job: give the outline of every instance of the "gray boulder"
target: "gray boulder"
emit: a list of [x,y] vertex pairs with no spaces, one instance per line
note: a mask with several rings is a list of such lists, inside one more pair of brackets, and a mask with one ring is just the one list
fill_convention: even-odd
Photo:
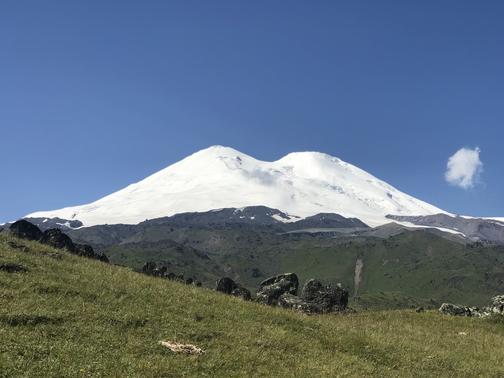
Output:
[[485,312],[489,314],[495,314],[504,315],[504,295],[499,295],[494,297],[493,297],[489,306],[485,308]]
[[285,293],[280,296],[278,300],[278,306],[302,312],[308,314],[317,313],[317,310],[311,303],[307,302],[299,297],[288,293]]
[[297,295],[299,285],[299,281],[297,275],[293,273],[286,273],[271,277],[261,282],[258,290],[256,294],[256,298],[258,302],[270,305],[274,305],[278,304],[278,299],[284,294]]
[[313,279],[309,279],[305,284],[302,291],[301,298],[312,305],[315,311],[313,312],[321,313],[325,313],[341,311],[347,309],[349,293],[339,285],[335,286],[327,285],[323,285],[319,280]]
[[450,303],[443,303],[439,309],[442,314],[454,316],[478,317],[482,316],[480,310],[476,307],[470,307],[452,304]]

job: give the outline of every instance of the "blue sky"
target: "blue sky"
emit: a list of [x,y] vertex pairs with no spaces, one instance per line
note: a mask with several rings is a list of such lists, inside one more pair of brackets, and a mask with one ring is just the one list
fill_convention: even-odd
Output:
[[[337,156],[360,167],[412,195],[452,212],[474,215],[504,216],[504,22],[504,3],[500,1],[366,1],[350,2],[328,1],[39,1],[8,0],[0,2],[0,129],[2,172],[0,190],[0,221],[11,220],[36,210],[47,210],[90,202],[139,180],[193,152],[214,144],[227,145],[264,160],[274,160],[292,151],[315,150]],[[447,183],[445,174],[448,158],[461,148],[479,148],[483,169],[475,185],[465,188]]]

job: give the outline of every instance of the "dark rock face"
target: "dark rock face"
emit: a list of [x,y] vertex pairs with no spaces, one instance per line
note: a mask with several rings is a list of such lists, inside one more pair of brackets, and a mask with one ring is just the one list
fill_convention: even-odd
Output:
[[40,240],[41,243],[45,244],[58,249],[66,249],[71,252],[75,252],[75,246],[71,239],[59,229],[49,229],[44,232]]
[[481,316],[479,309],[475,307],[470,307],[452,304],[450,303],[443,303],[439,309],[440,312],[446,315],[458,316],[477,317]]
[[234,290],[239,287],[238,286],[231,278],[227,277],[223,277],[216,282],[216,291],[218,291],[227,294],[231,294],[233,290]]
[[9,228],[10,232],[15,236],[22,239],[32,240],[39,241],[42,237],[42,233],[38,227],[27,221],[22,219],[13,223]]
[[141,272],[147,275],[154,275],[154,272],[157,267],[157,264],[154,262],[146,262],[143,267]]
[[75,248],[74,253],[77,255],[85,257],[90,258],[96,259],[103,262],[109,263],[109,260],[105,254],[98,252],[94,251],[94,250],[91,246],[84,244],[79,244],[75,243],[74,246]]
[[276,305],[281,295],[286,294],[297,295],[299,285],[299,281],[297,275],[293,273],[285,273],[267,279],[261,282],[258,290],[256,296],[258,301],[265,304],[272,305]]
[[341,285],[334,286],[328,285],[323,285],[320,281],[313,279],[308,280],[304,285],[301,296],[297,296],[299,283],[298,278],[295,273],[286,273],[269,278],[261,283],[257,293],[257,301],[264,304],[283,307],[309,314],[318,314],[343,311],[347,309],[348,299],[348,291],[342,288]]
[[12,263],[3,263],[5,264],[0,264],[0,271],[3,271],[9,273],[23,273],[28,271],[29,270],[25,267],[21,265]]
[[222,293],[230,295],[239,297],[245,300],[251,300],[251,294],[249,290],[243,287],[228,277],[223,277],[216,282],[216,291],[222,292]]
[[313,279],[309,279],[305,284],[303,288],[301,298],[312,305],[316,312],[323,313],[341,311],[346,309],[348,302],[348,291],[339,286],[323,285],[320,281]]
[[[10,232],[15,236],[22,239],[34,240],[57,249],[65,249],[74,254],[85,257],[96,259],[106,263],[110,262],[105,254],[94,251],[91,246],[83,244],[74,244],[70,237],[68,236],[59,229],[54,228],[46,230],[42,233],[38,227],[23,219],[13,223],[10,227]],[[12,242],[8,243],[14,248],[18,248],[16,244]],[[27,252],[29,247],[22,246]]]

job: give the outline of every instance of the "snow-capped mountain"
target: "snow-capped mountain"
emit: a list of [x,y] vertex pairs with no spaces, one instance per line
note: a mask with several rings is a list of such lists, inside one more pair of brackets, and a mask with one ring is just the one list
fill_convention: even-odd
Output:
[[298,152],[289,154],[278,160],[271,162],[261,161],[228,147],[214,146],[198,152],[138,182],[87,205],[63,208],[59,210],[36,212],[26,216],[33,218],[57,218],[81,221],[85,226],[122,223],[135,224],[145,220],[187,212],[199,212],[222,208],[237,208],[260,205],[280,210],[292,216],[293,221],[320,213],[336,213],[346,217],[358,218],[372,227],[390,222],[386,215],[391,214],[403,216],[412,215],[431,215],[447,212],[404,193],[364,171],[335,157],[316,152]]

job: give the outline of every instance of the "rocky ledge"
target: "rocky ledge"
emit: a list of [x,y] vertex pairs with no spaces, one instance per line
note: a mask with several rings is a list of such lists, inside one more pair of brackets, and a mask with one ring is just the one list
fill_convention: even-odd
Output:
[[446,315],[458,316],[477,317],[487,317],[493,315],[500,315],[504,316],[504,295],[499,295],[492,298],[489,305],[482,308],[465,306],[448,303],[443,303],[439,309],[440,312]]
[[95,251],[91,246],[84,244],[78,244],[73,242],[70,237],[69,237],[59,229],[49,229],[43,232],[35,225],[23,219],[15,222],[9,227],[9,231],[12,235],[21,239],[36,241],[50,246],[57,249],[67,249],[70,253],[85,257],[99,260],[105,262],[110,262],[105,254]]
[[[342,288],[340,284],[333,286],[324,284],[318,280],[314,279],[310,279],[304,284],[300,296],[298,296],[299,280],[295,273],[286,273],[271,277],[261,282],[254,299],[255,301],[266,305],[283,307],[309,314],[318,314],[339,312],[347,309],[348,301],[348,291]],[[239,296],[246,300],[251,299],[250,292],[238,284],[228,277],[225,277],[217,281],[216,290],[231,295]]]

